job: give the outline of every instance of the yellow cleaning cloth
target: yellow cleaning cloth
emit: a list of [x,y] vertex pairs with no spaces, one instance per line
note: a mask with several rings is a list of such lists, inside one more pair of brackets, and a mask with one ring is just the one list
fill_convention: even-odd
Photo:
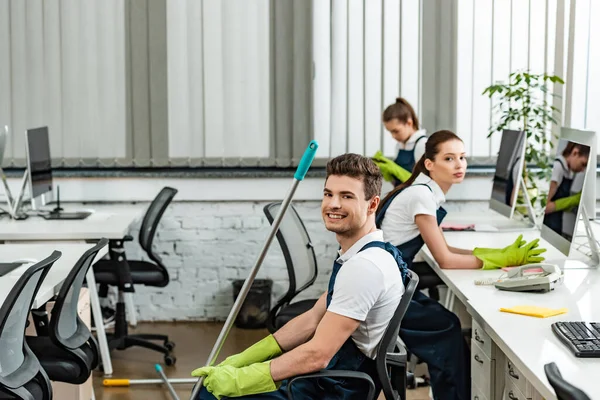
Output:
[[569,312],[567,308],[553,309],[535,306],[516,306],[511,308],[500,308],[500,311],[505,312],[512,313],[541,318],[545,318],[562,314]]

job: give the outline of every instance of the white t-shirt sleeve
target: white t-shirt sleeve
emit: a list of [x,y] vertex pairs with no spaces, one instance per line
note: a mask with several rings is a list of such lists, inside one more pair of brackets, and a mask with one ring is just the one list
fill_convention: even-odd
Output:
[[410,195],[407,201],[407,209],[413,220],[416,215],[422,214],[436,216],[437,206],[433,195],[430,189],[423,185],[417,185],[405,191]]
[[360,321],[365,321],[369,312],[385,290],[385,282],[384,275],[377,266],[370,261],[361,257],[357,257],[350,260],[345,263],[340,270],[336,278],[334,286],[334,291],[331,302],[327,310],[337,314],[351,318]]
[[414,151],[415,163],[418,162],[425,152],[425,147],[427,140],[426,136],[425,138],[419,138],[415,144]]
[[555,181],[559,185],[560,185],[564,177],[564,169],[560,161],[554,161],[551,178],[551,181]]

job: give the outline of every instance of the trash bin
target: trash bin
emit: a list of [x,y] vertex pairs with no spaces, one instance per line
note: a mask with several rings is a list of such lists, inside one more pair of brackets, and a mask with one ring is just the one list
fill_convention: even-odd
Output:
[[[268,279],[255,279],[237,316],[235,322],[236,327],[247,329],[257,329],[266,327],[266,322],[268,318],[271,306],[271,297],[273,280]],[[233,288],[234,302],[237,298],[245,281],[245,280],[233,280]]]

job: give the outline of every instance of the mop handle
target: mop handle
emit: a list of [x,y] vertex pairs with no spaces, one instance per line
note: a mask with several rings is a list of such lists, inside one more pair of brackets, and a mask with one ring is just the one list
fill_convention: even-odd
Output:
[[[205,365],[209,366],[213,365],[227,337],[235,319],[237,316],[264,259],[286,211],[292,199],[299,182],[303,180],[315,156],[318,145],[316,141],[312,140],[309,144],[302,157],[297,168],[292,186],[290,190],[282,202],[278,213],[272,225],[272,228],[262,249],[251,271],[249,276],[244,283],[219,335]],[[193,390],[190,400],[198,400],[204,377],[200,377]]]
[[[165,382],[161,379],[114,379],[108,378],[103,380],[103,386],[110,387],[126,387],[134,385],[161,384]],[[195,378],[172,378],[168,379],[169,383],[174,384],[195,384],[198,380]]]
[[158,373],[161,377],[168,389],[173,399],[174,400],[179,400],[179,398],[173,387],[170,383],[165,374],[162,368],[159,364],[155,364],[155,368]]

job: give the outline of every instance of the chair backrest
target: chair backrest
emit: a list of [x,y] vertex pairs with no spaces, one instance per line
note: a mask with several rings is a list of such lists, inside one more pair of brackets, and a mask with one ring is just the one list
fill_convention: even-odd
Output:
[[[287,303],[300,292],[313,284],[317,276],[317,262],[315,252],[307,230],[294,206],[291,203],[282,220],[276,235],[278,241],[282,250],[287,268],[289,280],[289,287],[287,292],[279,302],[282,303]],[[266,205],[263,210],[270,224],[272,225],[281,207],[281,202],[275,202]]]
[[[419,280],[418,275],[409,269],[408,271],[405,284],[405,291],[397,308],[379,344],[376,357],[377,372],[382,388],[386,400],[404,398],[405,387],[395,388],[390,379],[391,369],[389,355],[395,352],[396,345],[402,320],[408,308],[417,287]],[[404,383],[405,379],[406,369],[404,369],[400,378]]]
[[155,262],[159,262],[152,251],[152,245],[159,222],[166,209],[178,191],[176,189],[169,187],[164,187],[153,200],[146,212],[141,225],[138,238],[140,246],[142,247]]
[[0,308],[0,384],[14,388],[22,386],[33,379],[41,368],[40,363],[25,342],[25,327],[33,302],[42,283],[49,270],[62,253],[55,250],[50,256],[27,269],[13,287]]
[[556,364],[554,362],[544,365],[544,371],[549,382],[554,389],[558,400],[592,400],[583,391],[564,380]]
[[72,349],[76,349],[80,347],[90,339],[91,333],[85,324],[79,317],[77,308],[80,292],[85,278],[88,271],[99,251],[108,244],[108,239],[102,239],[94,246],[86,251],[80,258],[70,272],[62,285],[52,310],[52,317],[49,324],[49,335],[51,339],[57,346]]

